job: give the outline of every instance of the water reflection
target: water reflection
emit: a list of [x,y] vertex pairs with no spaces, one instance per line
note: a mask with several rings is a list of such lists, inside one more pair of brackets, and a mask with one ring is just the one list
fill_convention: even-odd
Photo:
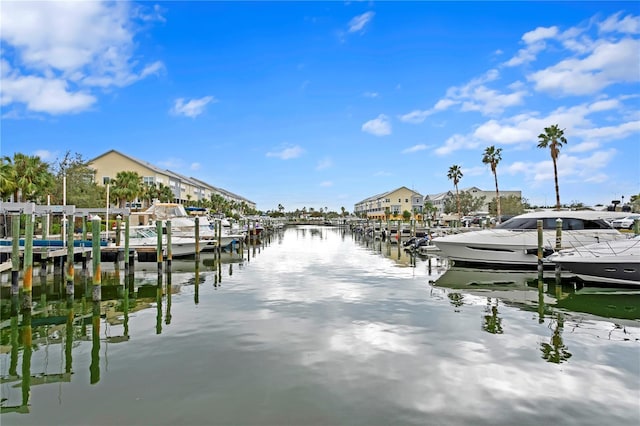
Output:
[[542,358],[551,363],[559,364],[568,360],[572,355],[563,341],[562,335],[564,324],[564,317],[562,313],[556,313],[555,324],[550,325],[553,330],[549,343],[543,342],[541,345]]
[[[104,264],[102,300],[94,304],[81,277],[77,277],[73,298],[48,281],[29,318],[2,301],[1,364],[3,424],[76,424],[86,418],[97,424],[117,421],[123,424],[503,424],[637,424],[638,367],[637,354],[640,334],[637,292],[581,288],[569,282],[557,286],[553,280],[495,271],[486,274],[449,268],[445,259],[416,256],[380,241],[365,241],[338,228],[302,227],[288,231],[269,246],[251,247],[233,261],[211,257],[172,263],[172,271],[158,275],[155,265],[137,265],[130,274]],[[27,325],[31,327],[31,344],[27,346]],[[590,392],[574,392],[589,387]]]

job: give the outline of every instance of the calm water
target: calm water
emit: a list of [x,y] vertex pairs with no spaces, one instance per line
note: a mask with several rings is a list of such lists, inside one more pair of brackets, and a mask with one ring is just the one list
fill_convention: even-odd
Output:
[[[194,261],[175,262],[170,284],[165,274],[158,291],[155,264],[148,264],[149,271],[136,270],[134,294],[123,291],[98,306],[76,299],[75,303],[46,301],[35,294],[31,351],[23,347],[29,318],[11,319],[6,299],[3,303],[1,367],[2,425],[206,425],[210,424],[317,425],[461,424],[486,425],[638,425],[640,416],[640,291],[581,289],[545,282],[540,289],[530,274],[449,269],[441,259],[412,258],[394,246],[361,240],[336,228],[304,227],[289,229],[252,253],[250,260],[228,259],[219,267],[208,260],[195,273]],[[128,283],[125,276],[107,271],[103,283]]]

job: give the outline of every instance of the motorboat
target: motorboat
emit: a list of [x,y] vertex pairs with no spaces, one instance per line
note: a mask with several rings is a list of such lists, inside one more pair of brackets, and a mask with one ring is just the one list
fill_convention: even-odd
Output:
[[609,217],[619,216],[620,213],[601,211],[561,211],[554,210],[527,213],[516,216],[491,229],[463,232],[434,238],[433,243],[441,250],[442,254],[459,265],[466,264],[478,265],[535,268],[538,263],[538,242],[537,221],[542,221],[543,228],[542,237],[543,251],[545,256],[554,252],[556,245],[556,228],[558,219],[562,219],[561,248],[574,248],[598,242],[622,240],[627,237],[610,225],[605,219]]
[[[150,249],[157,247],[158,239],[158,234],[154,226],[131,226],[129,232],[129,247],[137,251],[141,250]],[[171,247],[172,257],[180,257],[191,256],[198,252],[202,251],[208,244],[215,244],[215,240],[197,240],[192,237],[182,237],[171,235]],[[162,246],[167,247],[167,236],[162,234]],[[123,235],[121,239],[121,245],[124,240]]]
[[640,286],[640,235],[635,237],[622,240],[608,241],[587,245],[572,249],[561,250],[549,256],[546,260],[560,266],[561,270],[570,272],[585,282]]
[[[189,215],[182,204],[155,202],[146,210],[142,212],[133,214],[139,216],[143,216],[143,219],[139,221],[145,224],[154,225],[156,221],[162,221],[163,229],[166,227],[166,221],[171,220],[171,229],[172,235],[182,237],[190,237],[194,238],[196,233],[196,217]],[[201,239],[216,239],[216,234],[212,223],[205,214],[198,217],[198,237]]]

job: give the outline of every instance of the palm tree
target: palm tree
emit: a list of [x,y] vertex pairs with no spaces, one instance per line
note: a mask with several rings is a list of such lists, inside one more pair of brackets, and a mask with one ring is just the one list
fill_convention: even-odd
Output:
[[117,199],[121,208],[125,208],[126,202],[134,201],[137,197],[143,193],[142,178],[137,172],[127,171],[121,171],[116,174],[115,180],[111,182],[112,187],[111,190],[111,195]]
[[483,154],[482,162],[485,164],[489,164],[492,172],[494,176],[496,192],[497,213],[497,217],[496,222],[500,224],[501,211],[501,207],[496,168],[498,164],[501,160],[501,153],[502,149],[500,148],[496,149],[493,145],[486,148]]
[[[14,197],[15,201],[34,200],[40,196],[50,192],[53,188],[54,184],[54,179],[53,175],[49,170],[49,164],[45,163],[37,156],[29,156],[19,153],[14,154],[13,164],[15,176]],[[20,194],[20,200],[17,198]]]
[[563,145],[567,143],[567,140],[564,136],[564,129],[561,130],[557,124],[544,128],[545,132],[540,134],[538,137],[539,139],[538,148],[550,148],[554,171],[556,199],[556,209],[559,210],[561,206],[560,201],[557,166],[557,160],[560,149]]
[[6,198],[13,194],[17,190],[15,169],[12,162],[11,158],[7,156],[2,156],[0,164],[0,199],[4,200]]
[[453,181],[456,192],[456,196],[457,208],[458,218],[461,218],[461,210],[460,199],[459,195],[458,184],[463,176],[463,173],[458,165],[452,165],[449,169],[447,175],[448,179]]

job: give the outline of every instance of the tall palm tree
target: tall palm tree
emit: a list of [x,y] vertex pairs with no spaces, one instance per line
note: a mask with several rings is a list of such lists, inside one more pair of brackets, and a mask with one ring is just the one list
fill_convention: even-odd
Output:
[[458,165],[452,165],[449,169],[447,175],[448,179],[453,181],[456,192],[456,198],[458,218],[461,218],[461,207],[458,186],[458,184],[463,176],[463,173]]
[[501,160],[501,148],[496,149],[493,145],[486,148],[483,154],[482,162],[485,164],[489,164],[492,172],[494,176],[496,192],[497,214],[497,223],[500,223],[501,211],[501,207],[499,190],[498,186],[497,173],[496,169],[498,164]]
[[125,208],[126,202],[134,201],[137,197],[143,193],[142,178],[137,172],[131,171],[121,171],[116,174],[115,180],[111,182],[111,195],[117,199],[121,208]]
[[556,196],[556,209],[559,210],[561,206],[560,201],[557,166],[557,159],[559,155],[560,148],[567,143],[567,139],[564,136],[564,129],[560,129],[558,125],[557,124],[544,128],[544,133],[541,133],[538,137],[539,139],[538,148],[549,148],[551,152],[551,156],[553,164]]

